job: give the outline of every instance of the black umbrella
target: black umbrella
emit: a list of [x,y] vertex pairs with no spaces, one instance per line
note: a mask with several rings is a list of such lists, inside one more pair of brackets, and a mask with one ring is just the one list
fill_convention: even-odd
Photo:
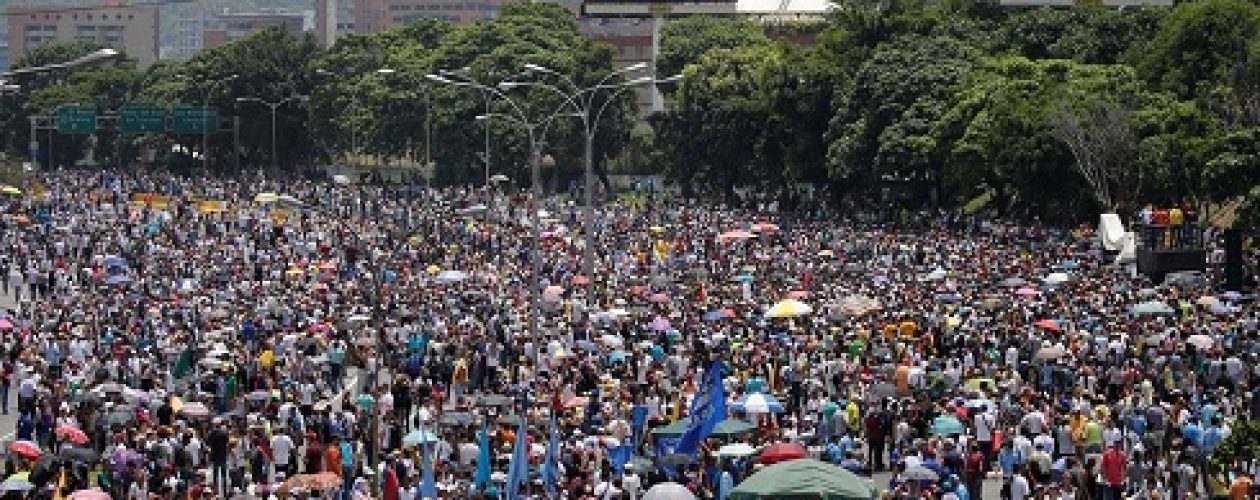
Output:
[[62,459],[74,461],[87,462],[94,462],[98,460],[99,454],[94,450],[89,448],[73,447],[62,447],[58,454]]

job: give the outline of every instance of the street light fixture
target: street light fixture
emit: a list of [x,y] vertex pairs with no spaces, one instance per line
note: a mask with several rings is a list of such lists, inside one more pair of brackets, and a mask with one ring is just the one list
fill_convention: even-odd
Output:
[[[584,234],[586,245],[584,249],[584,274],[589,277],[594,277],[595,271],[594,205],[593,200],[594,183],[593,162],[593,142],[603,113],[622,91],[641,85],[666,82],[652,77],[642,77],[615,84],[608,83],[617,76],[642,70],[648,67],[646,63],[636,63],[611,72],[598,81],[595,85],[584,88],[578,86],[574,80],[550,68],[529,62],[523,66],[528,72],[546,74],[558,77],[567,88],[563,89],[556,85],[537,81],[523,82],[502,82],[499,87],[505,90],[528,86],[543,87],[557,94],[581,116],[585,138],[584,165]],[[610,90],[613,92],[596,106],[596,95],[602,90]],[[676,82],[679,76],[667,80]]]
[[305,102],[309,100],[309,96],[303,95],[295,95],[276,101],[272,102],[253,97],[244,97],[235,99],[237,103],[256,102],[264,105],[270,108],[272,119],[272,131],[271,135],[272,149],[272,164],[274,172],[279,172],[278,165],[277,122],[277,114],[278,108],[291,101],[296,101]]

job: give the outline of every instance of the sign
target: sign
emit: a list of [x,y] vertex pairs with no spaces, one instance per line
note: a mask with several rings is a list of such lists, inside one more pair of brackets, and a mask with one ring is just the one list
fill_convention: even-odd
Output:
[[146,106],[126,106],[119,109],[120,123],[120,132],[133,134],[142,133],[161,133],[166,131],[167,121],[167,114],[165,108]]
[[182,107],[172,109],[170,129],[177,134],[201,134],[215,132],[218,128],[218,119],[217,108],[198,108]]
[[64,106],[57,109],[57,115],[56,119],[58,132],[64,134],[91,134],[95,132],[96,128],[96,111],[95,107],[87,106]]

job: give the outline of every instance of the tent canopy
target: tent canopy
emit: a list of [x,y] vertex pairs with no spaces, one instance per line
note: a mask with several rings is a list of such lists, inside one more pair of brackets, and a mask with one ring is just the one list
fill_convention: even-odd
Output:
[[796,459],[769,466],[747,478],[731,491],[729,500],[784,499],[868,500],[874,496],[876,490],[872,482],[854,474],[843,468],[813,459]]

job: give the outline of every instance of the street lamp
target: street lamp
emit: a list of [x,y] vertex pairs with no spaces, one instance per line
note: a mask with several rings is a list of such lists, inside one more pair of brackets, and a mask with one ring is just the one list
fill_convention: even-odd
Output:
[[[209,171],[209,163],[208,140],[210,124],[208,119],[202,119],[202,126],[203,137],[202,148],[203,173],[208,175]],[[209,99],[215,89],[220,85],[238,78],[239,74],[232,74],[228,76],[212,82],[204,93],[202,111],[204,114],[209,107]],[[175,78],[186,81],[190,79],[187,75],[179,74]],[[216,130],[219,125],[216,124]]]
[[119,57],[121,55],[117,50],[110,48],[103,48],[70,61],[42,66],[20,68],[9,72],[0,73],[0,77],[9,77],[41,73],[57,70],[72,69],[83,66],[105,61]]
[[236,103],[255,102],[265,105],[270,108],[272,119],[271,135],[272,149],[272,164],[274,172],[279,172],[278,165],[277,130],[277,114],[278,108],[291,101],[300,101],[304,102],[308,100],[310,96],[302,95],[294,95],[274,102],[268,101],[253,97],[236,98]]
[[[682,78],[680,74],[661,80],[646,76],[615,84],[607,83],[617,76],[648,69],[647,62],[640,62],[611,72],[599,80],[595,85],[584,88],[578,86],[574,80],[550,68],[529,62],[523,66],[527,72],[551,75],[559,78],[566,88],[547,83],[535,81],[521,82],[511,81],[501,82],[499,87],[505,91],[516,88],[533,86],[547,89],[557,94],[581,116],[585,138],[584,159],[584,233],[585,240],[583,273],[588,277],[594,278],[595,269],[594,204],[593,142],[603,113],[623,91],[641,85],[676,81]],[[602,90],[612,90],[611,94],[597,105],[596,97]]]
[[558,110],[540,121],[531,121],[528,114],[520,104],[502,91],[494,87],[480,83],[456,72],[441,71],[424,76],[434,82],[448,85],[478,89],[501,99],[509,105],[512,113],[508,115],[489,113],[477,116],[476,120],[488,120],[492,117],[509,117],[524,129],[529,145],[529,159],[531,166],[533,200],[530,207],[532,222],[530,294],[531,307],[528,315],[528,328],[532,339],[538,340],[537,319],[540,309],[541,285],[541,242],[542,224],[540,214],[542,196],[541,181],[541,156],[539,138],[544,136],[557,117],[569,115]]

